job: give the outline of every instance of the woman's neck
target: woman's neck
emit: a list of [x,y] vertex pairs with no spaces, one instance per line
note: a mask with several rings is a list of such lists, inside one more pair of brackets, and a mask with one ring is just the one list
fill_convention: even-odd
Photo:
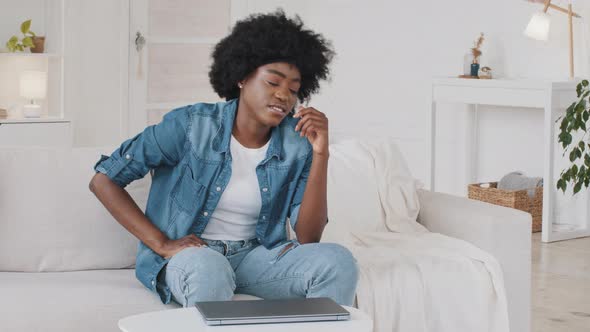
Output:
[[244,109],[242,105],[239,105],[237,111],[232,130],[232,134],[239,143],[248,148],[259,148],[265,145],[270,138],[271,128],[260,124],[248,111]]

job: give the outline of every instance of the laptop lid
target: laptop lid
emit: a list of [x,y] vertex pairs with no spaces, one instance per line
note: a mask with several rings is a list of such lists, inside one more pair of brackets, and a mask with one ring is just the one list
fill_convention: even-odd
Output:
[[263,300],[225,301],[197,302],[195,306],[201,314],[207,325],[222,325],[245,324],[300,322],[347,320],[350,319],[350,313],[345,309],[329,298],[298,298],[296,299]]

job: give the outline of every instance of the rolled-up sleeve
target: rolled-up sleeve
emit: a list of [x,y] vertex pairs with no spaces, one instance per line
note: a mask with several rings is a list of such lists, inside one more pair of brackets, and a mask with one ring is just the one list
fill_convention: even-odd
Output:
[[105,174],[115,183],[123,188],[133,181],[144,177],[150,170],[159,166],[174,166],[181,160],[188,146],[187,133],[190,128],[190,105],[172,111],[165,115],[162,121],[156,125],[149,126],[142,132],[125,142],[109,156],[102,155],[100,159],[94,166],[95,171]]
[[293,196],[289,211],[290,211],[289,218],[290,223],[293,230],[295,230],[295,226],[297,222],[298,217],[300,208],[304,194],[311,167],[312,159],[312,153],[310,152],[306,158],[305,164],[302,172],[299,178],[296,186],[295,193]]

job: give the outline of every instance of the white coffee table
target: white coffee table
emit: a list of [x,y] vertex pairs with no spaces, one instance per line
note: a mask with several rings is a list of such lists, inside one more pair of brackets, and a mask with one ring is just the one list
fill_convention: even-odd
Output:
[[347,321],[317,322],[270,324],[235,325],[217,326],[209,326],[205,324],[198,310],[194,307],[173,309],[146,313],[130,316],[119,320],[118,325],[123,332],[202,332],[245,332],[252,331],[261,332],[270,331],[275,332],[279,331],[283,332],[298,331],[313,332],[317,331],[322,332],[372,332],[373,328],[373,323],[369,316],[357,309],[350,307],[345,307],[351,314],[351,319]]

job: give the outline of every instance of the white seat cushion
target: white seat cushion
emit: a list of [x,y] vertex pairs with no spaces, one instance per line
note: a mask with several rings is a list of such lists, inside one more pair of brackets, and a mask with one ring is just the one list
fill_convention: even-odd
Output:
[[[0,301],[0,311],[3,317],[11,317],[0,321],[0,331],[15,331],[72,332],[87,331],[114,332],[119,331],[117,324],[118,320],[127,316],[147,312],[180,307],[175,302],[163,306],[158,296],[145,288],[136,280],[133,269],[123,269],[119,270],[108,270],[40,273],[16,273],[0,272],[0,292],[4,301]],[[248,295],[235,295],[234,300],[258,298]]]

